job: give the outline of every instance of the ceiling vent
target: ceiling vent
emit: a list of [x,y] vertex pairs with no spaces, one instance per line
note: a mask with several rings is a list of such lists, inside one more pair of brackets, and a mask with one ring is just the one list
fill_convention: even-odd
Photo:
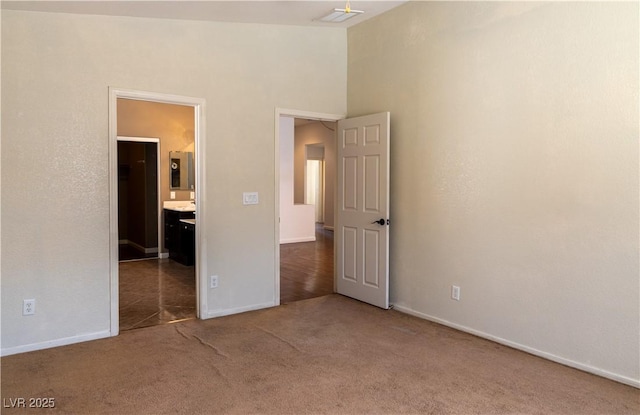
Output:
[[319,19],[319,21],[335,23],[339,23],[347,20],[360,14],[364,13],[364,11],[351,9],[349,2],[347,0],[346,8],[342,9],[335,8],[331,13]]

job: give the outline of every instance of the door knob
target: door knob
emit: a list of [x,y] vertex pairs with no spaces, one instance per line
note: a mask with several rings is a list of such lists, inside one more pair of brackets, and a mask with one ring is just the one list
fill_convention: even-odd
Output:
[[382,218],[376,221],[372,222],[372,224],[376,224],[376,223],[382,226],[385,224],[385,220]]

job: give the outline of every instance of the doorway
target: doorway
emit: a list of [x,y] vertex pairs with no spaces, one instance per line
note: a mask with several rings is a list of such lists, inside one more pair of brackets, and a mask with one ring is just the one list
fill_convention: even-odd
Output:
[[276,304],[284,304],[334,293],[334,284],[333,216],[335,195],[335,123],[342,116],[286,110],[279,110],[276,115],[278,175],[276,188],[279,202],[278,208],[277,235]]
[[119,251],[118,256],[119,262],[152,258],[157,258],[160,253],[159,235],[160,193],[159,177],[160,171],[159,154],[160,140],[156,138],[132,137],[118,137],[118,227]]
[[[325,202],[325,208],[332,206],[335,210],[336,222],[334,276],[334,292],[386,309],[389,308],[389,227],[390,113],[385,112],[346,119],[325,114],[316,114],[290,110],[276,109],[276,196],[276,212],[275,229],[276,241],[275,304],[280,305],[281,281],[281,248],[283,224],[283,207],[289,202],[286,197],[287,187],[281,185],[282,177],[286,180],[288,173],[286,166],[287,145],[283,145],[289,139],[286,133],[294,128],[291,118],[298,117],[323,121],[339,121],[332,143],[337,150],[334,161],[336,174],[334,195],[338,196],[333,204]],[[327,166],[325,173],[333,170]],[[324,195],[328,196],[332,193],[327,191]],[[330,182],[327,177],[325,184]]]
[[[124,269],[119,266],[127,264],[127,268],[135,268],[133,272],[137,275],[152,275],[153,284],[135,290],[136,301],[151,297],[158,304],[167,305],[167,298],[153,291],[172,289],[181,284],[179,280],[189,280],[192,292],[192,316],[201,318],[207,314],[206,284],[202,276],[206,274],[206,263],[201,252],[201,231],[206,220],[206,204],[199,196],[206,185],[204,181],[204,99],[140,91],[109,88],[109,143],[110,177],[110,256],[111,270],[110,277],[111,295],[110,332],[113,337],[122,329],[120,319],[120,309],[121,295],[131,287],[125,280]],[[171,260],[167,259],[168,254],[163,252],[164,242],[161,215],[157,213],[158,223],[157,231],[158,251],[154,260],[119,263],[119,227],[118,184],[119,178],[118,155],[118,103],[119,99],[158,104],[167,104],[187,107],[191,110],[192,140],[193,152],[195,156],[195,188],[185,191],[194,200],[195,212],[201,214],[195,227],[193,239],[195,263],[182,274],[178,271]],[[158,319],[173,321],[181,320],[183,316],[174,312],[182,305],[173,303],[168,305],[174,310],[169,310],[172,316],[157,314]],[[147,266],[152,261],[164,261],[172,265],[156,266],[150,271]],[[169,151],[163,144],[159,144],[161,150],[157,158],[162,160],[165,149],[169,160]],[[162,169],[157,175],[161,184],[164,176]],[[163,210],[159,200],[156,204],[158,213]],[[170,172],[167,166],[166,176],[167,184],[170,177]],[[160,196],[161,200],[167,200],[171,197]],[[173,280],[167,279],[165,275],[171,275]],[[179,138],[181,134],[173,134]],[[157,193],[162,194],[163,188]],[[135,133],[130,135],[145,135]]]
[[[195,188],[195,180],[192,173],[194,149],[194,108],[189,106],[120,98],[117,102],[118,130],[119,268],[119,317],[120,331],[165,324],[195,318],[196,312],[194,254],[193,233],[188,229],[184,230],[179,219],[194,219],[194,212],[175,211],[173,204],[190,206]],[[151,135],[158,138],[136,138],[132,135]],[[189,254],[190,261],[186,261],[186,256],[176,255],[183,252]],[[159,252],[164,253],[163,258],[159,258]],[[144,261],[134,264],[130,261]]]
[[325,157],[324,159],[325,149],[323,144],[310,144],[305,146],[306,150],[306,163],[304,173],[305,188],[304,191],[304,203],[315,207],[315,222],[324,224],[325,220],[324,212],[325,188]]
[[334,293],[334,248],[333,231],[325,229],[321,223],[315,223],[315,241],[293,243],[280,245],[280,298],[281,304],[285,304],[322,296]]
[[[119,324],[122,331],[163,324],[195,318],[196,308],[194,267],[176,263],[165,256],[160,258],[162,244],[160,243],[161,227],[163,216],[161,206],[161,173],[160,152],[161,138],[128,137],[118,136],[118,222],[119,244],[118,250],[119,270]],[[158,134],[164,129],[149,121],[160,114],[173,123],[179,120],[171,110],[178,107],[154,103],[152,107],[147,102],[118,100],[121,128],[127,131],[141,123]],[[149,113],[150,108],[163,109],[165,113],[157,114]],[[165,139],[164,148],[171,147]]]

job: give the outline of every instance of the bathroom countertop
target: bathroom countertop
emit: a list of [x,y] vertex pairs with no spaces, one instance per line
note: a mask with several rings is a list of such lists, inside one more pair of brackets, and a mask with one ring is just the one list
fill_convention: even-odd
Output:
[[195,212],[195,207],[193,204],[192,206],[176,207],[164,207],[164,209],[169,210],[181,212]]
[[194,225],[195,227],[196,221],[195,219],[180,219],[180,222],[182,222]]
[[195,212],[195,204],[191,201],[165,201],[163,204],[163,208],[169,210],[181,212]]

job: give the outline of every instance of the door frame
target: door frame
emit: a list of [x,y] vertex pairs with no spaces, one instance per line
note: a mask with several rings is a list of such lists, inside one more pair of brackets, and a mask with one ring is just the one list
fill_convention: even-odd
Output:
[[[280,117],[285,116],[319,121],[336,122],[345,118],[347,114],[333,114],[281,108],[275,108],[275,112],[274,161],[275,159],[274,168],[274,202],[275,206],[274,213],[274,246],[275,268],[274,273],[275,277],[274,286],[274,306],[280,306],[280,202]],[[334,292],[336,286],[335,275],[334,271]],[[335,268],[335,254],[334,256],[334,270]],[[334,196],[334,204],[336,199]]]
[[118,257],[118,219],[117,134],[117,99],[121,98],[187,106],[194,107],[194,131],[196,172],[196,186],[195,191],[196,211],[198,215],[198,224],[195,237],[196,262],[195,266],[196,292],[196,309],[198,318],[206,318],[207,312],[206,258],[203,254],[206,250],[206,246],[203,229],[206,229],[206,223],[205,142],[205,128],[206,100],[202,98],[152,92],[109,87],[108,137],[109,159],[109,190],[110,212],[109,220],[110,278],[110,336],[117,336],[119,332],[119,280]]
[[134,142],[150,144],[155,143],[156,145],[157,157],[156,161],[157,177],[156,181],[158,213],[157,222],[157,234],[158,258],[162,258],[161,245],[160,243],[162,210],[161,207],[161,188],[160,183],[161,179],[160,175],[161,171],[160,166],[160,138],[144,137],[117,136],[117,142]]

